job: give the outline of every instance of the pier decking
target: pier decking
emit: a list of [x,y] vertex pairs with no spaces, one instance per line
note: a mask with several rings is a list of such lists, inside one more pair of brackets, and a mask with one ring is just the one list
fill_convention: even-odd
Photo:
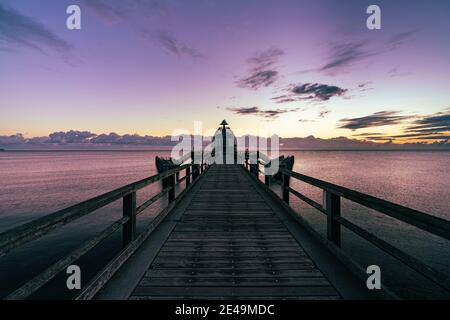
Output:
[[339,294],[296,241],[269,205],[256,191],[249,178],[241,167],[230,165],[212,166],[193,193],[190,201],[170,235],[131,295],[131,299],[174,298],[252,298],[256,297],[263,298],[340,298]]

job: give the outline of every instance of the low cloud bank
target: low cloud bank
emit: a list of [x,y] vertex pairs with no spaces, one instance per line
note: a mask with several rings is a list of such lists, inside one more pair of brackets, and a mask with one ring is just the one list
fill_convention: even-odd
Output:
[[[84,149],[88,150],[117,149],[146,149],[170,147],[176,145],[179,141],[172,141],[170,136],[159,137],[153,136],[141,136],[136,134],[130,135],[131,134],[120,135],[116,133],[102,134],[97,134],[87,131],[78,131],[73,130],[66,132],[56,132],[44,137],[25,138],[21,133],[9,136],[0,136],[0,148],[7,150],[43,150],[47,149],[56,150]],[[280,148],[289,149],[312,149],[310,150],[331,149],[417,149],[444,148],[450,150],[450,141],[446,139],[437,142],[429,143],[423,142],[396,144],[390,141],[383,143],[376,143],[372,141],[364,140],[352,139],[345,137],[339,137],[327,139],[323,139],[312,136],[302,138],[298,137],[288,138],[280,138]]]

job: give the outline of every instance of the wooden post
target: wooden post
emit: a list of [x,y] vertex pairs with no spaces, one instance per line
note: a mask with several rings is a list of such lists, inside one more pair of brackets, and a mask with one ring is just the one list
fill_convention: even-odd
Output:
[[289,205],[290,200],[289,198],[290,192],[288,189],[288,188],[290,185],[290,178],[287,174],[283,173],[282,174],[282,193],[283,201],[287,204]]
[[337,195],[329,191],[324,191],[325,209],[327,213],[327,238],[337,246],[340,247],[341,245],[341,227],[339,223],[333,218],[338,217],[341,215],[340,197]]
[[256,154],[256,158],[255,171],[254,173],[257,179],[259,179],[259,149]]
[[199,171],[199,165],[195,163],[195,155],[193,150],[191,153],[192,172],[192,181],[193,181],[198,177],[200,172]]
[[245,165],[246,170],[249,171],[249,151],[247,148],[244,153],[244,157]]
[[200,168],[200,173],[202,174],[204,170],[203,166],[204,164],[204,158],[203,149],[202,151],[202,158]]
[[265,174],[265,185],[269,187],[270,185],[270,176]]
[[191,177],[190,178],[191,172],[191,166],[188,166],[186,169],[186,187],[188,187],[190,185]]
[[168,177],[168,187],[171,188],[168,193],[168,202],[169,204],[173,202],[175,199],[175,175],[173,174]]
[[122,239],[124,247],[133,241],[136,237],[136,192],[133,192],[123,197],[123,216],[129,217],[129,220],[123,225],[122,230]]

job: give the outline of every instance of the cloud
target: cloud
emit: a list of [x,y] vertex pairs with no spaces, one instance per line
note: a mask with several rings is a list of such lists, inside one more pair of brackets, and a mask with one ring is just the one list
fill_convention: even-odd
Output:
[[25,16],[10,8],[7,8],[0,3],[0,45],[1,43],[4,51],[10,49],[10,47],[23,47],[38,51],[44,54],[48,54],[55,51],[59,54],[63,56],[67,55],[72,50],[73,46],[48,29],[42,24],[30,17]]
[[56,132],[49,135],[49,140],[46,142],[51,143],[57,143],[61,144],[68,143],[83,143],[87,142],[92,138],[96,136],[96,135],[90,132],[86,131],[78,131],[70,130],[72,131],[64,132]]
[[380,133],[364,133],[352,135],[356,137],[362,137],[369,140],[393,140],[397,139],[420,140],[442,140],[447,141],[450,137],[450,107],[441,112],[429,115],[421,116],[403,116],[394,111],[382,111],[365,117],[349,119],[341,119],[339,128],[344,128],[354,130],[362,128],[374,127],[386,125],[401,124],[405,126],[401,134],[393,135],[388,135]]
[[450,111],[448,108],[447,110],[431,115],[423,117],[414,121],[412,125],[406,128],[406,132],[417,133],[425,133],[432,134],[446,132],[450,131]]
[[419,30],[409,30],[411,31],[402,32],[395,35],[388,41],[389,49],[393,50],[397,48],[401,45],[405,43],[408,39],[415,35],[418,31]]
[[246,78],[241,79],[237,81],[238,86],[242,88],[253,89],[251,90],[256,90],[263,87],[267,87],[274,83],[278,78],[278,71],[270,70],[262,70],[264,71],[259,71]]
[[361,133],[357,134],[352,134],[352,136],[359,137],[374,136],[381,136],[386,134],[383,133]]
[[26,142],[26,140],[23,136],[23,135],[19,133],[15,135],[5,136],[0,136],[0,145],[21,144],[22,144]]
[[[128,22],[134,24],[140,22],[139,21],[151,19],[158,16],[169,16],[169,9],[167,5],[167,1],[161,0],[80,0],[84,8],[86,8],[91,12],[104,21],[109,23]],[[134,19],[137,15],[141,19]]]
[[341,128],[353,130],[365,128],[376,127],[381,126],[398,124],[403,122],[412,118],[412,116],[406,116],[402,115],[397,111],[382,111],[363,117],[353,118],[340,119],[338,128]]
[[[80,131],[73,130],[65,132],[55,132],[46,137],[25,138],[21,133],[9,136],[0,136],[0,148],[11,150],[36,150],[50,149],[54,150],[63,149],[74,149],[78,150],[85,149],[107,149],[113,146],[116,148],[124,148],[154,146],[173,146],[177,144],[177,141],[172,141],[170,136],[159,137],[151,136],[143,136],[135,134],[130,134],[120,135],[116,133],[102,134],[98,135],[87,131]],[[416,139],[419,142],[394,144],[392,142],[395,137],[381,136],[375,133],[363,140],[340,137],[328,139],[323,139],[310,136],[302,138],[298,137],[288,138],[280,138],[280,144],[282,148],[315,149],[380,149],[387,148],[392,149],[443,148],[450,149],[450,134],[446,134],[429,136],[423,136]],[[256,107],[240,108],[240,114],[254,114],[262,116],[266,114],[270,117],[285,113],[285,111],[275,110],[269,110],[263,111]],[[301,122],[312,122],[315,120],[298,120]],[[430,143],[427,140],[442,140]],[[376,143],[373,141],[383,141],[386,143]]]
[[278,103],[288,103],[296,101],[307,100],[313,100],[321,102],[323,101],[327,101],[333,97],[342,96],[347,92],[347,90],[339,87],[330,85],[315,83],[304,83],[306,84],[296,85],[290,86],[287,90],[288,94],[283,95],[272,98],[274,100]]
[[394,138],[406,138],[423,140],[438,139],[450,139],[450,108],[443,111],[433,114],[420,117],[411,122],[404,130],[404,134],[392,136]]
[[328,60],[318,71],[333,73],[341,70],[355,63],[363,60],[376,54],[368,50],[366,41],[360,41],[358,42],[352,42],[342,43],[334,45],[330,48],[330,52],[328,58]]
[[136,34],[147,40],[156,41],[162,48],[166,52],[180,57],[184,56],[196,59],[205,59],[206,57],[203,53],[177,39],[170,31],[164,30],[157,30],[156,26],[160,27],[165,24],[167,19],[171,15],[169,6],[170,2],[161,0],[82,0],[89,10],[99,18],[109,24],[120,23],[127,23]]
[[372,82],[373,81],[368,81],[358,84],[357,88],[355,89],[358,90],[360,92],[364,92],[372,90],[374,90],[375,89],[371,86]]
[[273,119],[278,117],[283,114],[298,111],[295,109],[275,109],[263,110],[256,106],[252,107],[230,107],[226,109],[238,115],[254,115],[262,117],[267,118]]
[[265,51],[257,52],[254,56],[247,59],[247,63],[252,66],[252,71],[255,72],[266,70],[273,67],[285,53],[284,51],[278,48],[273,47]]
[[323,110],[319,112],[319,117],[321,118],[325,118],[326,115],[332,112],[330,111],[332,110]]
[[346,137],[338,137],[327,139],[323,139],[312,136],[302,138],[298,137],[288,138],[280,138],[280,143],[282,148],[312,150],[364,150],[368,149],[375,150],[398,150],[419,149],[442,148],[449,150],[450,144],[448,141],[444,141],[428,143],[419,142],[409,143],[402,143],[394,144],[392,139],[375,137],[372,139],[363,140],[355,139],[350,139]]
[[249,64],[250,68],[250,75],[246,77],[240,79],[236,81],[237,85],[242,88],[246,88],[248,89],[255,90],[272,85],[273,83],[277,81],[279,74],[276,65],[281,57],[285,54],[283,50],[273,47],[265,51],[257,52],[254,56],[247,59],[247,63]]
[[413,74],[412,72],[408,71],[400,71],[398,67],[394,67],[396,68],[391,69],[388,73],[390,77],[403,77],[408,76]]
[[142,136],[135,134],[131,135],[131,134],[120,135],[116,133],[102,134],[98,135],[88,131],[83,131],[72,130],[65,132],[63,131],[51,133],[46,137],[25,138],[21,133],[9,136],[0,136],[0,146],[21,145],[84,145],[168,145],[172,145],[175,143],[171,141],[171,137],[166,137]]
[[344,94],[347,90],[340,88],[336,86],[332,86],[328,85],[315,83],[315,84],[307,83],[302,85],[296,86],[292,89],[292,93],[293,93],[299,96],[305,96],[312,97],[317,100],[326,101],[335,96],[340,96]]
[[379,45],[375,48],[370,46],[371,42],[366,40],[346,41],[331,45],[327,58],[327,60],[319,69],[306,70],[309,71],[318,71],[326,73],[326,74],[335,75],[342,72],[348,72],[351,67],[358,63],[366,60],[372,57],[386,53],[397,49],[402,45],[410,38],[418,32],[417,30],[408,31],[399,33],[393,36],[384,43]]
[[174,54],[180,57],[183,56],[188,56],[192,58],[199,59],[206,59],[206,56],[195,49],[188,46],[184,44],[179,42],[173,35],[166,31],[159,31],[158,34],[158,39],[161,44],[166,51],[170,53]]

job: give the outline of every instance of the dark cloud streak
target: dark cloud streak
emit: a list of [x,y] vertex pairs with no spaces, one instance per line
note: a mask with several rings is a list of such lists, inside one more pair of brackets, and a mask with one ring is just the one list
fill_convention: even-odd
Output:
[[353,130],[365,128],[376,127],[381,126],[398,124],[412,118],[411,116],[406,116],[400,115],[398,111],[381,111],[370,115],[362,117],[354,118],[346,118],[340,120],[338,128],[348,129]]
[[309,70],[310,71],[317,71],[326,73],[331,75],[335,75],[342,72],[346,72],[357,63],[367,60],[372,57],[383,54],[387,52],[395,50],[406,42],[410,38],[418,32],[417,30],[409,30],[411,31],[401,32],[391,37],[388,41],[383,44],[381,44],[376,48],[370,48],[370,42],[366,40],[348,41],[342,41],[336,44],[330,46],[327,61],[324,65],[317,69]]
[[166,31],[159,31],[158,34],[158,39],[165,50],[180,57],[183,56],[188,56],[192,58],[199,59],[206,59],[206,56],[195,49],[188,46],[184,44],[179,42],[173,35]]
[[257,90],[261,88],[270,86],[278,80],[279,73],[277,69],[276,65],[281,57],[285,54],[283,50],[273,47],[265,51],[257,52],[254,56],[247,59],[247,63],[249,64],[250,68],[250,75],[242,78],[236,81],[237,86],[243,88],[253,90]]
[[296,111],[296,109],[275,109],[263,110],[256,106],[252,107],[230,107],[226,109],[238,115],[254,115],[262,117],[267,118],[273,119],[278,117],[283,114]]
[[370,140],[386,140],[401,139],[424,140],[448,140],[450,136],[450,108],[443,111],[431,115],[421,116],[405,116],[396,111],[381,111],[365,117],[346,119],[341,119],[339,123],[339,128],[354,130],[372,127],[401,124],[405,126],[401,134],[393,135],[387,135],[379,133],[367,133],[355,134],[352,136],[361,137]]
[[292,85],[287,89],[288,93],[284,95],[278,96],[271,99],[275,100],[278,103],[288,103],[296,101],[308,100],[312,100],[321,102],[330,100],[332,97],[343,96],[348,90],[339,87],[330,85],[315,83],[306,83],[299,85]]
[[60,55],[65,56],[73,49],[72,45],[55,34],[42,24],[34,19],[23,15],[16,11],[10,8],[7,8],[0,3],[0,42],[4,48],[2,51],[12,50],[9,47],[23,47],[38,51],[46,55],[50,53],[56,52]]

